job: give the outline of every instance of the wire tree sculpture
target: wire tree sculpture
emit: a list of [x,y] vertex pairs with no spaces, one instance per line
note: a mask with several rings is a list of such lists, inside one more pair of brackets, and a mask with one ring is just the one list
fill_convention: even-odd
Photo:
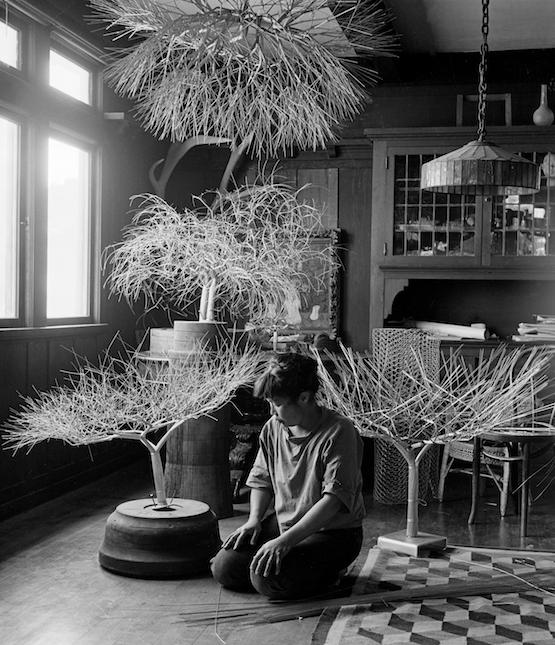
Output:
[[419,536],[418,517],[418,467],[427,451],[434,445],[454,440],[469,440],[484,432],[518,427],[521,432],[525,424],[553,428],[554,404],[538,404],[538,397],[548,385],[547,369],[553,356],[553,349],[542,347],[510,350],[504,347],[494,349],[487,356],[482,353],[473,367],[458,350],[441,357],[440,371],[433,375],[425,367],[420,350],[412,348],[411,364],[418,366],[414,371],[405,371],[395,376],[387,372],[371,352],[356,352],[340,344],[340,354],[327,354],[325,364],[318,352],[314,352],[319,364],[325,402],[353,420],[361,435],[385,440],[393,444],[408,464],[408,483],[406,536],[409,540]]
[[227,345],[212,352],[196,352],[170,360],[168,367],[154,372],[143,365],[134,352],[128,351],[122,356],[113,356],[107,351],[97,366],[89,362],[78,363],[75,371],[69,374],[67,383],[23,399],[20,408],[10,416],[4,427],[5,448],[15,450],[30,449],[38,443],[55,439],[76,446],[121,439],[137,440],[146,447],[150,455],[155,491],[155,509],[162,509],[172,505],[167,499],[161,453],[169,438],[185,421],[207,415],[225,405],[240,386],[251,383],[256,376],[260,363],[258,351],[248,347],[239,354]]
[[[182,156],[198,144],[227,144],[232,151],[215,198],[216,208],[201,197],[199,209],[179,215],[168,205],[153,199],[136,217],[122,244],[111,250],[110,261],[113,271],[109,284],[111,292],[134,301],[142,289],[149,305],[161,302],[160,298],[168,296],[183,306],[197,286],[200,290],[199,320],[213,320],[213,305],[227,296],[229,310],[236,310],[241,300],[249,320],[263,319],[271,311],[276,319],[284,302],[283,295],[298,300],[299,264],[312,258],[308,238],[317,228],[316,209],[295,202],[298,192],[291,194],[271,180],[268,187],[247,186],[225,195],[235,166],[246,150],[257,157],[325,146],[335,139],[338,126],[354,117],[364,104],[366,89],[377,81],[376,71],[358,62],[357,55],[388,55],[394,51],[397,39],[389,30],[390,15],[377,1],[337,0],[330,9],[327,0],[228,0],[219,3],[208,0],[89,0],[97,19],[118,45],[105,76],[118,93],[134,100],[140,123],[155,136],[172,141],[167,157],[153,165],[150,176],[157,197],[164,198],[167,181]],[[173,252],[178,248],[191,261],[191,249],[200,249],[204,226],[207,234],[193,271],[169,264],[180,257]],[[150,234],[156,230],[164,242],[153,245],[154,254],[148,259]],[[172,235],[190,232],[190,241],[172,241]],[[291,224],[285,226],[284,207],[290,210]],[[319,253],[325,268],[332,253]],[[145,263],[143,273],[135,261],[139,253]],[[161,162],[165,164],[157,177],[155,171]],[[153,266],[161,255],[160,269]],[[197,266],[206,257],[206,267]]]
[[316,149],[333,140],[338,126],[356,115],[364,103],[367,87],[375,83],[379,75],[371,68],[357,64],[356,55],[376,56],[392,54],[397,41],[388,28],[390,16],[376,1],[337,0],[331,4],[324,0],[228,0],[224,3],[201,0],[162,2],[155,0],[90,0],[98,19],[107,24],[108,31],[117,42],[127,39],[130,46],[121,48],[106,76],[118,93],[136,100],[138,115],[144,127],[158,137],[180,142],[199,137],[213,137],[235,148],[243,144],[257,155],[274,155],[294,149]]
[[[199,321],[214,321],[216,314],[224,309],[234,317],[248,317],[251,322],[266,322],[273,311],[275,318],[279,317],[286,302],[305,283],[311,280],[322,280],[334,266],[334,256],[311,247],[311,238],[318,229],[318,209],[297,199],[299,192],[272,180],[268,184],[248,186],[229,192],[219,194],[211,204],[201,197],[198,209],[179,212],[161,198],[151,195],[140,195],[139,209],[124,234],[123,241],[109,248],[105,256],[106,264],[111,266],[107,283],[110,292],[132,303],[143,297],[147,308],[169,303],[175,308],[183,310],[195,304]],[[316,259],[322,268],[322,274],[314,277],[303,272],[303,263]]]

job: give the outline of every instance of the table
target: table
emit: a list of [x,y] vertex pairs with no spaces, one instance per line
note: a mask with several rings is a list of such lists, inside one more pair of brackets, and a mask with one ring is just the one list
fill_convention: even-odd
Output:
[[474,438],[473,468],[472,479],[472,501],[468,524],[474,523],[479,499],[479,491],[482,444],[484,440],[500,443],[513,443],[518,445],[520,449],[521,472],[520,485],[520,536],[524,538],[527,534],[528,514],[529,482],[529,468],[530,444],[540,439],[555,438],[555,428],[549,429],[545,428],[524,428],[522,429],[501,429],[484,433]]

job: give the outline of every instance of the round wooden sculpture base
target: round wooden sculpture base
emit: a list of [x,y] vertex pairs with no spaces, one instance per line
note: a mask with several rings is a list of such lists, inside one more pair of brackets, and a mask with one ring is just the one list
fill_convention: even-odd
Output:
[[110,571],[131,577],[163,579],[188,577],[208,571],[210,559],[221,546],[217,520],[207,504],[198,501],[185,499],[174,499],[168,510],[156,510],[151,499],[139,499],[120,504],[107,520],[104,539],[99,551],[99,562],[102,567]]

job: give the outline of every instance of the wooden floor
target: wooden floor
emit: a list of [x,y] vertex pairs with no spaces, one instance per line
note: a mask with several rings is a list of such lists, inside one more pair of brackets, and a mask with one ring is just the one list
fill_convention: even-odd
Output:
[[[95,483],[2,522],[0,526],[0,644],[9,645],[203,645],[225,642],[229,645],[301,645],[310,644],[316,618],[261,628],[223,629],[216,634],[213,626],[191,627],[184,622],[186,613],[199,607],[201,603],[218,603],[220,590],[208,576],[176,581],[150,581],[127,578],[111,574],[99,567],[96,559],[107,516],[118,503],[126,499],[149,496],[148,464],[140,463]],[[519,539],[519,520],[512,509],[509,516],[501,520],[495,506],[496,492],[487,490],[476,525],[469,527],[467,522],[470,481],[454,474],[449,483],[447,499],[442,505],[434,501],[420,509],[421,530],[448,536],[449,544],[555,551],[555,511],[553,486],[531,509],[528,538]],[[376,504],[368,497],[365,527],[365,543],[372,546],[378,536],[405,528],[405,507]],[[222,538],[245,519],[247,504],[237,505],[234,517],[219,522]],[[222,600],[252,601],[251,597],[223,591]]]

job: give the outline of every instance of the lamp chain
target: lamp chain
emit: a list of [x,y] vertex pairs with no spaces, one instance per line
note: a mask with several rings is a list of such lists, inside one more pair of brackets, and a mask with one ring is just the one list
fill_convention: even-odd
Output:
[[483,40],[480,51],[481,53],[481,58],[479,66],[479,86],[478,109],[478,141],[483,141],[486,135],[486,116],[487,86],[486,79],[488,46],[487,42],[487,38],[489,31],[489,0],[482,0],[482,30]]

